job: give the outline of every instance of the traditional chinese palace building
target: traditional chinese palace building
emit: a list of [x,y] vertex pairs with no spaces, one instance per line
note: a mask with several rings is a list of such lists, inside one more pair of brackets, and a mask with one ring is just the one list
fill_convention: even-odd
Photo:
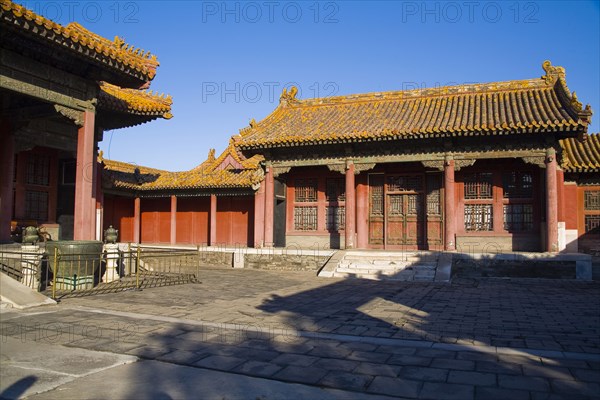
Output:
[[600,217],[600,136],[587,134],[592,112],[589,106],[584,107],[566,85],[564,69],[544,62],[542,78],[484,84],[303,100],[297,99],[295,89],[283,92],[279,106],[261,122],[253,121],[232,138],[226,151],[216,159],[212,150],[207,161],[191,171],[173,173],[104,160],[105,184],[105,223],[120,227],[124,240],[146,243],[188,243],[235,246],[284,246],[322,248],[403,249],[437,249],[492,252],[505,251],[583,251],[598,246]]
[[72,224],[75,238],[99,237],[102,226],[116,226],[122,242],[268,247],[458,250],[468,252],[528,251],[573,252],[600,248],[600,135],[587,133],[592,114],[567,87],[564,69],[545,61],[541,78],[418,90],[375,93],[312,99],[297,99],[295,88],[283,91],[278,107],[260,122],[255,121],[232,137],[226,150],[219,157],[211,149],[207,159],[191,171],[172,172],[106,159],[95,151],[103,131],[170,117],[171,99],[145,92],[159,65],[155,57],[125,45],[121,39],[104,40],[76,24],[60,26],[4,0],[0,12],[3,34],[1,39],[2,151],[2,239],[8,239],[10,222],[60,226],[62,238]]
[[0,0],[0,98],[1,105],[0,124],[0,242],[11,241],[11,235],[20,225],[43,225],[54,240],[61,238],[92,239],[99,237],[101,232],[103,196],[97,160],[97,145],[106,129],[115,129],[136,125],[158,118],[170,118],[171,98],[146,92],[159,64],[155,56],[126,44],[118,37],[112,42],[87,30],[77,23],[62,26],[8,0]]

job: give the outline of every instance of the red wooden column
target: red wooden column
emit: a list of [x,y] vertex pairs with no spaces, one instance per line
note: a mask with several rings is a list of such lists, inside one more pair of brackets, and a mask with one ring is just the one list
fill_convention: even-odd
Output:
[[353,161],[348,161],[346,166],[345,181],[345,249],[351,249],[355,247],[355,238],[356,216],[356,204],[355,181],[355,167]]
[[140,243],[140,239],[141,217],[141,200],[138,196],[134,200],[134,210],[133,233],[133,242],[138,243]]
[[357,180],[358,182],[356,194],[356,229],[357,233],[356,246],[358,248],[363,249],[368,247],[368,182],[367,180],[368,174],[359,175]]
[[74,233],[74,240],[93,240],[95,237],[96,207],[94,195],[95,194],[96,166],[97,162],[96,158],[95,131],[94,127],[95,123],[95,114],[91,111],[84,111],[83,116],[83,126],[78,130],[77,153],[76,181],[75,188]]
[[262,181],[259,188],[255,194],[254,201],[254,248],[262,248],[264,245],[264,237],[265,199],[265,181]]
[[547,224],[546,231],[547,235],[546,246],[546,251],[551,252],[558,252],[558,203],[557,180],[557,167],[555,149],[548,149],[545,162],[546,164],[546,188],[547,192],[546,199],[546,220]]
[[13,205],[13,187],[14,165],[14,138],[7,121],[0,121],[0,243],[4,242],[8,242],[12,239],[10,233]]
[[455,238],[456,232],[456,220],[455,215],[456,211],[455,194],[455,167],[453,159],[447,159],[444,164],[444,187],[445,191],[444,200],[445,234],[445,244],[444,249],[448,251],[454,251],[456,248]]
[[209,225],[210,231],[209,242],[209,246],[215,245],[217,240],[217,196],[213,194],[210,197],[210,220]]
[[96,167],[96,197],[95,201],[96,215],[96,240],[103,240],[103,235],[104,195],[102,187],[102,164],[97,162]]
[[265,200],[264,223],[264,247],[273,247],[274,243],[274,233],[273,229],[274,221],[274,183],[273,168],[270,164],[266,166],[265,185]]
[[174,194],[171,197],[170,219],[170,243],[172,244],[176,244],[176,225],[177,203],[177,198]]

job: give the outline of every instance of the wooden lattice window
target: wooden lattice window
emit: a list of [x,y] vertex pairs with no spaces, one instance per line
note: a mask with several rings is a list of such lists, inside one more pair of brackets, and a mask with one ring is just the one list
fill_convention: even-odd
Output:
[[342,178],[327,178],[326,181],[326,200],[329,202],[341,202],[345,201],[345,180]]
[[600,215],[586,215],[585,218],[585,234],[600,237]]
[[309,179],[295,179],[295,202],[317,202],[317,197],[318,181],[314,177]]
[[345,206],[327,206],[326,209],[326,229],[333,232],[338,231],[343,231],[345,227]]
[[441,197],[440,193],[441,183],[441,176],[437,175],[429,175],[427,178],[427,190],[426,199],[427,215],[441,215],[442,210],[441,203]]
[[600,211],[600,190],[596,191],[591,190],[588,190],[584,191],[584,210],[587,211]]
[[316,231],[317,229],[318,210],[317,206],[294,206],[294,229],[298,231]]
[[531,231],[533,228],[533,205],[529,204],[508,204],[503,206],[504,220],[504,229],[510,232],[522,232]]
[[464,199],[492,199],[493,177],[492,173],[485,172],[483,173],[474,173],[466,174],[464,178]]
[[587,239],[600,239],[600,190],[584,190],[584,233]]
[[48,193],[44,191],[25,191],[25,217],[28,219],[40,221],[46,221],[48,217]]
[[511,171],[513,172],[507,172],[502,174],[503,182],[503,197],[507,199],[527,199],[533,197],[533,174],[528,172]]
[[387,176],[387,191],[390,192],[408,192],[406,191],[417,192],[422,191],[422,176]]
[[493,204],[465,204],[464,213],[465,231],[493,231]]
[[33,154],[33,153],[28,156],[27,160],[26,177],[26,183],[36,185],[48,186],[49,184],[50,156],[43,154]]

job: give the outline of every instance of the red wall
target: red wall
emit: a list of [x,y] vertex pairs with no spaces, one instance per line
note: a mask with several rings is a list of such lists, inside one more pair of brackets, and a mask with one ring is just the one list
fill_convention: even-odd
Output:
[[233,196],[229,197],[217,197],[217,244],[233,245],[253,246],[254,242],[254,196]]
[[141,243],[170,243],[170,198],[141,198]]
[[209,227],[210,197],[182,197],[177,199],[176,230],[176,243],[182,243],[203,244],[208,243]]
[[134,199],[132,198],[109,196],[111,195],[104,195],[104,214],[103,223],[104,229],[107,229],[110,225],[119,230],[119,235],[118,240],[122,242],[129,242],[133,241],[133,230],[134,208]]
[[[563,200],[564,198],[563,213],[564,221],[567,229],[578,229],[578,220],[577,222],[578,214],[582,211],[578,208],[577,193],[577,186],[573,184],[563,185]],[[577,212],[573,211],[577,210]]]

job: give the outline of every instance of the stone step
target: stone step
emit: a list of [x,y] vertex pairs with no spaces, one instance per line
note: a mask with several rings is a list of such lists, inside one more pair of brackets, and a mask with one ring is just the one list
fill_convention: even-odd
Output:
[[433,255],[423,256],[396,256],[398,257],[390,256],[363,256],[351,255],[347,255],[343,258],[346,260],[354,260],[372,262],[388,262],[392,261],[397,262],[409,262],[432,261],[437,261],[438,257]]
[[362,273],[358,274],[352,273],[348,273],[334,272],[333,276],[339,278],[353,278],[362,279],[381,280],[385,280],[408,281],[413,281],[413,274],[407,275],[398,274],[396,275],[386,275],[367,273]]
[[407,274],[415,274],[415,271],[406,269],[390,270],[384,270],[369,268],[339,268],[334,271],[338,273],[359,274],[376,274],[390,276],[400,274],[402,273]]

